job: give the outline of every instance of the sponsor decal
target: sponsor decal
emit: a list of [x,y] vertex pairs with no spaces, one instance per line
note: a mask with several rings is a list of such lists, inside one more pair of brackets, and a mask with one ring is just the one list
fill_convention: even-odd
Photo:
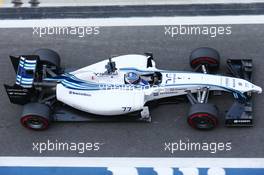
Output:
[[234,123],[251,123],[252,121],[248,119],[244,120],[234,120]]
[[0,157],[0,174],[10,174],[14,175],[19,174],[33,175],[37,174],[46,175],[54,174],[59,175],[70,175],[74,174],[83,175],[252,175],[264,175],[264,158],[188,158],[167,158],[163,157],[147,158],[114,157]]
[[160,90],[160,95],[171,94],[176,94],[180,91],[183,91],[187,89],[188,88],[177,88],[171,87],[173,88],[165,88]]
[[130,167],[0,167],[0,172],[4,174],[10,174],[11,171],[13,175],[19,174],[23,174],[32,175],[41,173],[43,175],[47,175],[51,174],[62,175],[74,174],[83,175],[124,175],[128,173],[128,171],[130,175],[250,175],[248,174],[257,175],[263,175],[264,171],[264,168],[226,168],[212,167],[198,168],[192,167],[194,168],[180,167],[134,167],[136,168]]
[[70,91],[69,92],[70,95],[75,95],[86,96],[90,96],[92,95],[84,92],[80,92]]

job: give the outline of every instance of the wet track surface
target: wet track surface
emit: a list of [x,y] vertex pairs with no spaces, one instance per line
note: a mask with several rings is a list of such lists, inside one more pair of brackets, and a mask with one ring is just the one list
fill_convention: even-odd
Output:
[[[189,104],[179,104],[163,105],[151,111],[152,117],[152,123],[53,123],[47,131],[39,132],[33,132],[22,127],[19,122],[19,118],[22,107],[10,103],[3,86],[1,84],[0,119],[0,156],[87,156],[91,157],[104,156],[163,157],[264,157],[263,114],[263,95],[256,95],[254,99],[254,108],[255,126],[250,128],[226,128],[223,124],[224,111],[232,104],[232,95],[218,96],[211,98],[211,102],[216,103],[221,111],[222,119],[219,126],[215,130],[206,132],[197,131],[189,127],[186,120]],[[158,69],[190,70],[188,59],[190,52],[194,49],[201,46],[209,46],[218,50],[221,55],[221,71],[226,72],[225,60],[229,58],[252,58],[254,62],[254,82],[258,85],[264,87],[263,69],[264,65],[264,37],[263,25],[232,25],[232,34],[213,37],[202,35],[181,35],[173,37],[164,34],[164,26],[132,27],[100,27],[99,35],[91,35],[81,38],[77,36],[60,36],[56,35],[41,37],[32,34],[33,29],[0,29],[0,51],[1,55],[0,68],[0,83],[12,84],[15,80],[15,74],[8,56],[12,54],[28,54],[39,48],[50,48],[56,50],[61,56],[63,66],[80,68],[107,58],[111,55],[117,55],[135,53],[153,52]],[[74,142],[79,143],[88,142],[101,142],[99,151],[87,151],[81,154],[73,151],[46,151],[42,153],[33,150],[32,142],[48,142],[48,140],[52,142]],[[210,143],[231,142],[232,149],[228,151],[218,151],[214,154],[207,151],[175,151],[173,154],[164,150],[164,144],[170,142],[180,142],[180,140],[184,142],[205,142]]]

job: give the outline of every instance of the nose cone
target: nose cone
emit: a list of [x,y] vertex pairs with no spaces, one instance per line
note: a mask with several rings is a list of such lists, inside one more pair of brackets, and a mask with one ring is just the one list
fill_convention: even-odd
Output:
[[262,93],[262,88],[258,86],[254,85],[253,91],[257,92],[258,94]]

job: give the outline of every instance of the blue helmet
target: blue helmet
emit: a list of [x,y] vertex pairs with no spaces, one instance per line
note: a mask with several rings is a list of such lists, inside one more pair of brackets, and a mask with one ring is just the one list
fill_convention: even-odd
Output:
[[140,77],[137,73],[133,72],[128,72],[127,74],[126,72],[125,78],[125,82],[129,83],[130,84],[135,84],[139,82],[140,78]]

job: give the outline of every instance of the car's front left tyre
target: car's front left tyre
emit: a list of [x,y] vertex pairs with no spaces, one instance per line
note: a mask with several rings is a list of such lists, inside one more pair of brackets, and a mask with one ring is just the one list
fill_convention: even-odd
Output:
[[209,71],[214,72],[218,70],[220,65],[220,55],[217,50],[213,49],[214,48],[205,47],[201,47],[192,51],[191,55],[190,56],[190,66],[194,69],[196,69],[202,66],[202,65],[206,66],[206,67]]
[[37,103],[30,103],[25,105],[20,119],[22,125],[27,128],[30,129],[38,131],[44,130],[48,128],[50,123],[50,109],[48,105]]

